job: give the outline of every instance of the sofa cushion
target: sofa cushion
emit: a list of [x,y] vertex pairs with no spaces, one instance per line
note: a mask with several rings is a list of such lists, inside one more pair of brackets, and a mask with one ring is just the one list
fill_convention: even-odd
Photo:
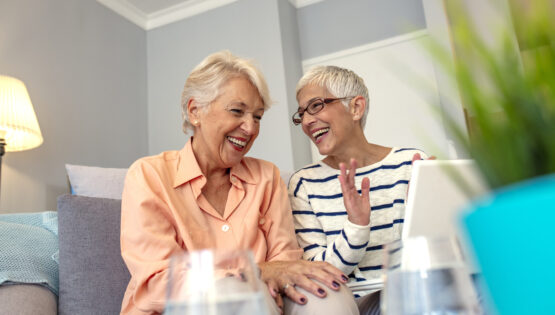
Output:
[[59,279],[60,285],[58,309],[60,314],[119,314],[122,300],[130,275],[121,257],[120,250],[120,222],[121,200],[98,198],[73,195],[63,195],[58,198],[59,244]]
[[0,303],[1,309],[0,313],[5,314],[32,315],[38,314],[45,315],[57,315],[57,305],[56,295],[46,287],[38,285],[28,284],[13,284],[0,286]]

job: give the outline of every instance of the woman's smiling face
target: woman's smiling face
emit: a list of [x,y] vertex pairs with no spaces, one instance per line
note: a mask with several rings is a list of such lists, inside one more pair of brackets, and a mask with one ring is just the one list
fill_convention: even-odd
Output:
[[207,159],[208,163],[216,167],[229,168],[239,163],[251,147],[259,133],[260,121],[264,113],[264,105],[258,91],[250,81],[243,76],[230,79],[220,89],[220,95],[205,108],[199,108],[191,115],[199,122],[195,127],[193,146],[198,160]]
[[[342,104],[340,100],[325,105],[319,113],[312,115],[305,111],[302,118],[302,127],[303,131],[313,142],[317,147],[321,155],[333,155],[347,139],[346,139],[351,133],[353,128],[356,126],[352,116],[347,108]],[[298,103],[300,108],[304,108],[316,99],[336,98],[337,97],[328,92],[325,87],[309,84],[300,90],[297,96]]]

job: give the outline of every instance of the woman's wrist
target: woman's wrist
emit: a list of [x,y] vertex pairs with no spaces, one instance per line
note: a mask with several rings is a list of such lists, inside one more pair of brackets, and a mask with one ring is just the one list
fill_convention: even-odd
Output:
[[361,217],[349,216],[348,214],[348,220],[351,224],[359,226],[368,226],[370,223],[370,218],[365,216],[366,217]]

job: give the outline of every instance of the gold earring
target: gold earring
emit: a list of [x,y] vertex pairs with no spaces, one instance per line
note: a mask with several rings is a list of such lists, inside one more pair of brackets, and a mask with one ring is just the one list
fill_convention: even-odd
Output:
[[196,125],[194,126],[198,125],[198,120],[194,120],[193,123],[193,125]]

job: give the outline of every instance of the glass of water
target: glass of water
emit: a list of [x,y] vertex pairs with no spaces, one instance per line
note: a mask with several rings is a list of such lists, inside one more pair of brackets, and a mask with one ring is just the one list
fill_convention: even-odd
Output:
[[227,315],[260,314],[265,315],[269,313],[265,299],[263,284],[259,279],[258,267],[253,262],[251,251],[235,250],[203,250],[186,252],[173,256],[170,261],[166,306],[163,314],[196,315]]
[[416,237],[394,242],[386,246],[385,277],[385,284],[381,304],[382,313],[389,315],[425,314],[429,315],[482,314],[471,279],[463,260],[457,240],[453,238],[436,238]]

